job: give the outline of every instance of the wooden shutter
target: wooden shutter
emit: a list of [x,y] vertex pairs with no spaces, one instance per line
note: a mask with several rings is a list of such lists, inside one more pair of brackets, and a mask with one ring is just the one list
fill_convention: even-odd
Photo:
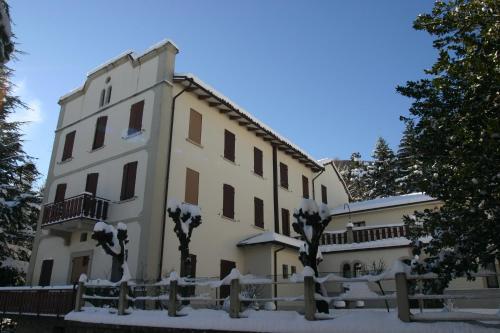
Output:
[[282,270],[283,278],[286,279],[288,278],[288,265],[284,264],[282,266]]
[[141,101],[136,103],[131,106],[130,116],[129,120],[129,124],[128,135],[130,135],[141,131],[142,129],[143,107],[144,109],[144,100]]
[[231,185],[225,184],[223,186],[223,216],[233,219],[234,217],[234,189]]
[[327,195],[327,187],[323,185],[321,185],[321,191],[322,203],[327,204],[328,204]]
[[254,206],[255,222],[255,226],[262,228],[264,228],[264,201],[256,197],[254,197]]
[[123,168],[122,185],[121,191],[120,200],[124,200],[129,199],[133,197],[135,193],[135,186],[137,166],[138,161],[126,164]]
[[286,164],[280,162],[280,185],[283,187],[288,189],[288,168]]
[[284,235],[289,236],[290,236],[290,218],[289,211],[286,209],[282,208],[282,231]]
[[235,160],[235,135],[231,132],[227,130],[225,130],[224,143],[224,157],[229,160],[234,162]]
[[64,147],[63,152],[62,161],[66,160],[72,157],[74,143],[76,132],[77,131],[73,131],[67,134],[66,134]]
[[306,176],[302,175],[302,180],[303,194],[303,198],[309,199],[309,185],[308,178]]
[[194,110],[192,108],[190,111],[189,129],[188,138],[192,141],[196,143],[201,144],[202,124],[202,115]]
[[[221,260],[220,265],[220,278],[221,280],[227,276],[231,271],[233,268],[237,268],[235,262],[226,260]],[[230,292],[230,288],[229,285],[222,285],[220,288],[220,298],[224,298],[228,297]]]
[[47,260],[43,260],[42,263],[41,271],[39,281],[39,286],[46,286],[50,285],[52,270],[53,266],[53,262],[52,258]]
[[263,154],[261,150],[256,147],[254,147],[254,173],[258,175],[263,176]]
[[92,147],[93,150],[102,147],[104,144],[105,136],[107,121],[107,116],[102,116],[97,119],[95,130],[94,139]]
[[67,184],[63,183],[57,185],[55,197],[54,202],[60,202],[64,201],[65,197],[66,187],[67,189]]
[[97,185],[98,183],[98,178],[99,174],[97,173],[89,173],[91,174],[87,174],[86,184],[85,188],[85,192],[93,193],[91,194],[94,196],[96,196]]
[[195,205],[198,205],[199,187],[199,174],[198,172],[188,168],[186,168],[186,172],[185,195],[185,202],[188,203]]

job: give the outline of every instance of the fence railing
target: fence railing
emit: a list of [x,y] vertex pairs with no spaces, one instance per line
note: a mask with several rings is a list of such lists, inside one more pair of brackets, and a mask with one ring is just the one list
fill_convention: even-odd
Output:
[[43,287],[35,288],[24,287],[16,288],[14,287],[10,289],[6,288],[0,288],[0,311],[4,314],[48,316],[53,316],[58,317],[63,316],[73,310],[75,306],[76,287],[72,286],[65,286],[63,287]]
[[65,199],[65,200],[44,205],[43,210],[42,224],[43,226],[61,222],[77,218],[86,218],[94,220],[99,220],[106,221],[108,216],[109,203],[110,201],[106,199],[94,196],[89,193],[84,193],[79,195]]
[[402,225],[392,225],[388,226],[358,227],[348,227],[346,231],[326,232],[322,235],[321,241],[321,245],[341,244],[356,243],[360,243],[373,241],[393,238],[400,237],[406,237],[408,231],[406,226]]

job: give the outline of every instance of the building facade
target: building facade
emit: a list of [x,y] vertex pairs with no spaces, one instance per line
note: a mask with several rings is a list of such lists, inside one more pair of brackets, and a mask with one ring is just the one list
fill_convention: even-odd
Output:
[[46,285],[74,283],[82,272],[93,278],[110,278],[111,260],[90,237],[94,224],[100,220],[113,224],[120,222],[126,223],[130,241],[127,247],[127,260],[132,276],[140,280],[156,280],[174,270],[179,270],[178,241],[173,230],[173,224],[166,214],[167,201],[176,200],[199,205],[202,212],[202,223],[193,233],[190,246],[194,267],[192,275],[216,277],[227,274],[233,266],[243,272],[267,275],[276,274],[279,259],[298,267],[296,251],[289,247],[282,249],[280,243],[270,242],[257,248],[240,245],[240,241],[262,234],[291,239],[295,236],[291,227],[293,211],[302,198],[313,198],[334,207],[348,201],[349,197],[344,184],[334,165],[323,165],[192,74],[176,74],[175,59],[178,49],[172,42],[165,40],[138,56],[129,51],[90,72],[82,86],[62,97],[59,102],[61,107],[45,189],[43,207],[40,217],[28,272],[28,283]]

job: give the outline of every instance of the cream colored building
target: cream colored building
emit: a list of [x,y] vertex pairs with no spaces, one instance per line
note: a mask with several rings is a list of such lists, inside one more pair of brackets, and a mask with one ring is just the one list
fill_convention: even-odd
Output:
[[201,206],[203,222],[193,233],[189,249],[196,263],[193,276],[223,276],[235,265],[241,272],[265,275],[276,274],[284,261],[288,266],[300,267],[295,249],[271,242],[254,247],[240,244],[242,240],[263,234],[294,240],[291,226],[293,210],[303,197],[310,197],[334,207],[348,201],[348,194],[334,164],[323,165],[192,74],[175,73],[175,59],[178,49],[172,42],[165,40],[140,55],[127,52],[107,62],[89,73],[83,85],[59,99],[60,111],[44,195],[43,209],[40,217],[27,279],[32,284],[72,284],[82,272],[93,278],[109,278],[111,271],[111,259],[90,237],[95,221],[103,220],[111,224],[126,222],[130,241],[127,248],[127,260],[133,277],[142,280],[155,280],[173,270],[179,270],[178,241],[173,230],[174,224],[166,214],[166,202],[173,199]]

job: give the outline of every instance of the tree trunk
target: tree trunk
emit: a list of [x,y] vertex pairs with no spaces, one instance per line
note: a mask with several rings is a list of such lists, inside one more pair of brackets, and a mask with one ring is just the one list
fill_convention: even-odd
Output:
[[123,258],[120,258],[120,256],[112,256],[112,261],[111,282],[117,282],[121,280],[123,275],[123,267],[122,269],[123,262]]

